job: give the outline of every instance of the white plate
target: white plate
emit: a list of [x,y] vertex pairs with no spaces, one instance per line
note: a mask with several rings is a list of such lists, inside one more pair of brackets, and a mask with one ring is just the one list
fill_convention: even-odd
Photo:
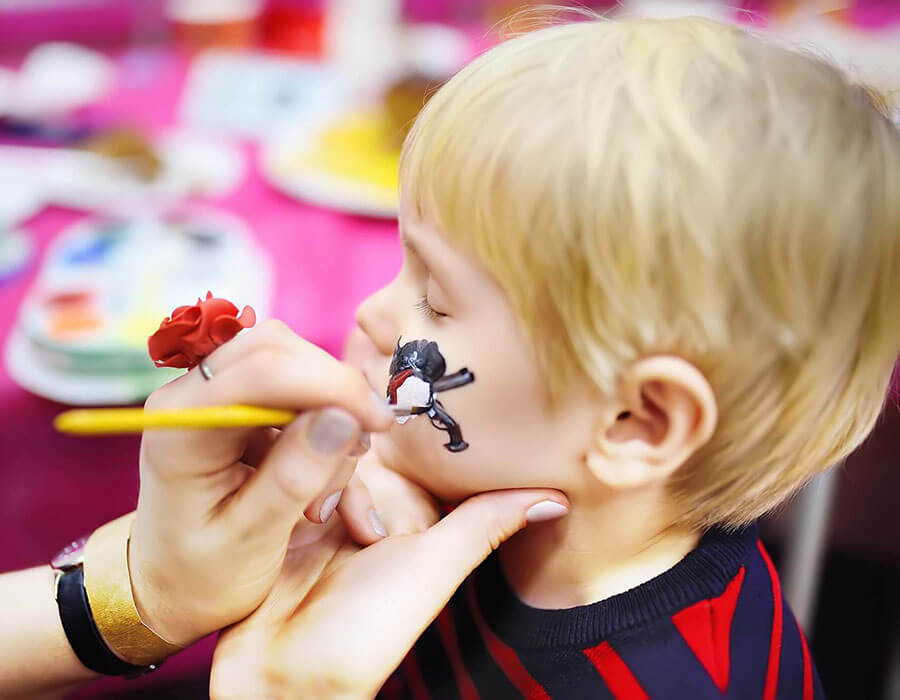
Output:
[[130,405],[140,403],[155,389],[184,371],[156,368],[146,373],[126,375],[98,375],[82,373],[72,374],[41,360],[42,350],[29,341],[17,327],[11,333],[5,349],[5,367],[10,377],[23,388],[39,396],[66,404],[81,406],[112,405]]

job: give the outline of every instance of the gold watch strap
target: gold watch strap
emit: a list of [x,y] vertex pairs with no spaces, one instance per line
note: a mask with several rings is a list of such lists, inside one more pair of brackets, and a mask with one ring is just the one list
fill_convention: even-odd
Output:
[[178,651],[182,648],[171,644],[156,634],[142,622],[134,601],[128,562],[128,545],[134,516],[133,512],[107,523],[94,531],[85,545],[83,566],[84,584],[94,621],[107,644],[114,653],[125,661],[138,666],[146,666],[156,663]]

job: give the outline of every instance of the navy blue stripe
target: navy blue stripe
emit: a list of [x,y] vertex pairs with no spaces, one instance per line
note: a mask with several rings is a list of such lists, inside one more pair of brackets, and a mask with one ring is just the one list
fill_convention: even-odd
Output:
[[799,628],[786,600],[783,599],[783,630],[776,700],[801,700],[803,696],[803,682],[804,660]]
[[466,598],[465,588],[469,583],[465,582],[451,600],[449,607],[456,629],[458,645],[465,665],[482,700],[491,700],[495,698],[517,698],[521,695],[504,672],[497,666],[485,645],[476,624]]
[[526,669],[554,700],[579,700],[583,699],[598,700],[616,700],[590,660],[578,649],[561,649],[559,650],[523,650],[517,651],[520,660]]
[[441,639],[437,626],[433,622],[421,636],[415,647],[415,651],[421,673],[432,700],[458,700],[460,695],[455,676]]
[[390,688],[392,691],[396,689],[398,692],[384,692],[380,691],[376,696],[377,700],[411,700],[411,696],[410,691],[401,667],[396,670],[389,678],[384,687]]
[[732,621],[730,640],[730,676],[727,697],[742,700],[746,698],[760,699],[763,695],[768,664],[774,608],[771,583],[766,565],[755,546],[745,563],[746,573]]
[[628,667],[650,698],[688,698],[692,700],[715,699],[719,700],[722,696],[715,683],[670,619],[664,619],[651,626],[638,629],[610,640],[610,644]]

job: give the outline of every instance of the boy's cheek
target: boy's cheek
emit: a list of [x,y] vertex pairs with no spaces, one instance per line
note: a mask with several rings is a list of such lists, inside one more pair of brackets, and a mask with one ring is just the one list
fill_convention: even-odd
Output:
[[385,467],[417,483],[439,499],[445,501],[459,500],[469,494],[463,469],[454,468],[454,463],[459,467],[465,453],[449,453],[443,446],[446,434],[438,431],[432,427],[427,416],[420,416],[403,425],[394,425],[389,432],[373,437],[373,447]]
[[520,486],[512,481],[514,477],[501,461],[502,456],[493,454],[493,441],[489,440],[476,429],[470,430],[468,434],[463,423],[463,435],[467,441],[471,441],[469,449],[454,453],[445,449],[444,444],[448,440],[447,434],[434,428],[427,416],[421,416],[403,425],[395,425],[390,432],[376,437],[372,442],[383,464],[388,468],[417,483],[441,501],[453,503],[485,491]]
[[[457,501],[483,491],[524,486],[520,482],[528,473],[526,462],[529,445],[524,443],[514,427],[530,408],[522,402],[520,384],[510,373],[508,363],[495,364],[490,357],[474,357],[471,343],[456,342],[446,334],[433,333],[417,336],[438,342],[447,363],[447,374],[453,373],[466,366],[476,374],[475,383],[441,393],[437,396],[447,412],[459,425],[463,438],[470,447],[458,452],[450,452],[444,445],[450,441],[450,434],[434,427],[428,415],[420,415],[402,424],[394,424],[389,432],[373,438],[373,444],[386,467],[414,481],[440,499],[446,501]],[[509,468],[510,463],[518,464],[516,469]],[[511,403],[503,397],[514,397]]]

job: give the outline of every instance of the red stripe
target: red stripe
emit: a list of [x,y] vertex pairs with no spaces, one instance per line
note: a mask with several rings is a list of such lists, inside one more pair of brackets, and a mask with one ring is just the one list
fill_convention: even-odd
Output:
[[613,695],[619,700],[648,700],[648,696],[624,662],[606,641],[595,647],[583,650],[584,654],[593,664]]
[[802,647],[804,664],[803,687],[803,700],[813,700],[814,695],[813,682],[813,677],[811,659],[806,640],[802,630],[798,625],[798,630],[800,635]]
[[768,667],[763,700],[775,700],[778,682],[779,667],[782,642],[782,601],[780,583],[776,570],[761,542],[757,541],[758,548],[767,566],[772,586],[772,592],[774,603],[774,609]]
[[406,676],[408,686],[413,700],[429,700],[430,696],[415,653],[415,649],[413,647],[408,653],[402,665],[403,670]]
[[730,639],[731,625],[745,575],[745,568],[742,567],[720,596],[702,601],[683,609],[670,618],[688,645],[710,675],[723,694],[727,689],[730,671]]
[[459,648],[454,622],[449,611],[446,607],[437,618],[437,627],[441,637],[445,651],[455,674],[461,700],[481,700],[462,658]]
[[478,606],[471,581],[466,584],[467,599],[477,626],[487,649],[499,667],[527,700],[552,700],[547,692],[525,669],[514,650],[505,644],[493,634],[487,625]]

